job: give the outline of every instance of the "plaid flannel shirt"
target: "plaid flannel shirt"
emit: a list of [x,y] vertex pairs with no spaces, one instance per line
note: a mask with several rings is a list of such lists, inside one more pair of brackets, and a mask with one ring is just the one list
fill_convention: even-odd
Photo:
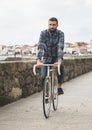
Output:
[[[48,58],[53,56],[49,55],[48,54],[49,54],[51,50],[47,49],[50,48],[54,48],[56,46],[57,46],[57,50],[54,50],[52,49],[52,53],[53,53],[52,55],[54,55],[55,52],[55,55],[57,52],[57,56],[56,54],[55,56],[55,57],[64,59],[63,58],[63,54],[64,44],[64,33],[60,30],[56,30],[56,31],[52,33],[48,30],[50,29],[48,29],[46,30],[41,31],[39,40],[38,45],[38,50],[37,59],[41,59],[43,57],[44,58]],[[47,57],[46,56],[47,54]]]

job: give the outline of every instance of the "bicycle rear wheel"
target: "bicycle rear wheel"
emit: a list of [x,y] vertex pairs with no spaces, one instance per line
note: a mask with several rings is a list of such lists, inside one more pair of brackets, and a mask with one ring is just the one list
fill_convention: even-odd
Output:
[[57,110],[58,104],[58,82],[57,77],[58,76],[54,75],[53,86],[53,109],[56,110]]
[[43,96],[43,110],[45,118],[48,118],[50,114],[51,100],[51,84],[50,79],[45,79],[44,83]]

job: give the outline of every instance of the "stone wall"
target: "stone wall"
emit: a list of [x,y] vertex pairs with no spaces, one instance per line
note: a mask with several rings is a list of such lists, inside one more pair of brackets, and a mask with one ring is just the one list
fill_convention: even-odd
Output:
[[69,59],[65,60],[64,72],[65,72],[64,78],[64,82],[76,77],[85,73],[88,73],[86,72],[92,71],[92,58],[85,58],[79,59],[81,58],[77,59]]
[[[30,61],[26,60],[28,61],[13,61],[1,62],[0,65],[0,106],[4,105],[11,102],[15,101],[23,97],[26,97],[37,92],[41,91],[42,89],[40,85],[40,69],[37,69],[37,74],[38,75],[34,76],[33,71],[33,65],[37,63],[36,62]],[[82,59],[65,59],[65,63],[64,68],[65,72],[64,77],[64,82],[65,82],[82,74],[86,73],[90,71],[92,71],[92,58],[84,58]]]

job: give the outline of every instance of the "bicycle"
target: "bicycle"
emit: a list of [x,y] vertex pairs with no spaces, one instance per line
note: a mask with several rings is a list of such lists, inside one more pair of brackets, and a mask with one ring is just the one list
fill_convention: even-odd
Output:
[[[57,87],[58,83],[57,76],[55,66],[54,68],[54,64],[43,64],[43,66],[47,66],[47,76],[45,78],[43,89],[43,111],[45,118],[48,118],[50,114],[51,103],[52,101],[53,106],[53,110],[56,111],[58,106],[58,85]],[[35,76],[36,74],[36,70],[35,70],[37,66],[38,65],[34,65],[33,70]],[[60,65],[58,65],[58,74],[60,74]]]

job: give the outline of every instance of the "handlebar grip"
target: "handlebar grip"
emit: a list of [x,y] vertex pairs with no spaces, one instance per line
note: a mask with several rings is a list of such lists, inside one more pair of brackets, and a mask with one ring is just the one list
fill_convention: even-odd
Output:
[[34,75],[36,75],[36,69],[37,65],[38,64],[34,65],[33,70]]
[[58,74],[60,75],[61,74],[60,71],[60,64],[58,64]]

